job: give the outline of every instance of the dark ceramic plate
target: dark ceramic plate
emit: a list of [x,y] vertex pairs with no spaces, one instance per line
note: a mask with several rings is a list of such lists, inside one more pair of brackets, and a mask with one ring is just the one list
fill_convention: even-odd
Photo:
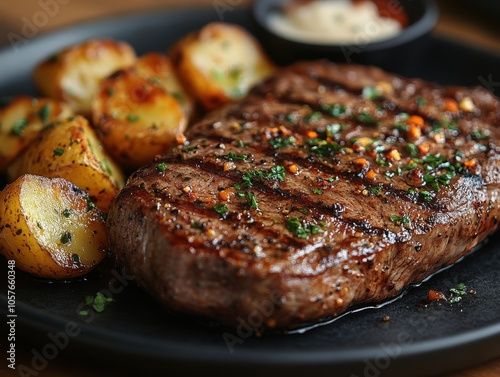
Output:
[[[268,375],[319,375],[357,377],[400,376],[428,376],[468,366],[500,356],[500,269],[499,236],[494,236],[489,243],[460,263],[417,287],[410,288],[402,298],[379,309],[369,309],[345,316],[333,323],[313,329],[301,334],[266,334],[261,338],[253,336],[252,324],[260,324],[262,313],[243,320],[239,329],[227,329],[189,318],[180,318],[170,314],[111,267],[104,264],[83,280],[69,283],[39,281],[17,271],[17,332],[25,335],[31,349],[41,352],[48,351],[55,342],[48,333],[70,331],[69,344],[64,351],[65,355],[75,355],[81,363],[82,357],[127,371],[139,370],[138,375],[146,375],[145,371],[162,371],[162,375]],[[0,95],[34,94],[31,78],[32,69],[38,61],[64,46],[78,42],[90,37],[103,36],[126,40],[134,45],[138,52],[162,51],[185,34],[223,16],[224,20],[238,23],[256,32],[248,10],[227,8],[191,9],[166,10],[105,20],[70,28],[32,40],[17,50],[9,46],[0,52]],[[500,57],[459,43],[431,36],[416,48],[402,55],[397,53],[367,61],[404,75],[417,76],[444,84],[485,85],[500,93]],[[459,283],[464,283],[476,292],[454,305],[444,304],[423,308],[418,305],[427,295],[429,289],[447,291]],[[78,314],[86,295],[92,295],[101,290],[111,290],[116,302],[109,305],[103,314],[83,318]],[[1,284],[0,309],[3,315],[7,314],[6,284]],[[2,276],[6,277],[6,263],[2,263]],[[381,321],[388,315],[390,322]]]

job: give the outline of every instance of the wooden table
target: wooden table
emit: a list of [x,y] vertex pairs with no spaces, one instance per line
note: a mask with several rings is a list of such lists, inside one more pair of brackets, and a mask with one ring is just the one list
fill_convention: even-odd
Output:
[[[4,0],[0,5],[0,45],[10,43],[7,35],[11,32],[21,35],[27,20],[32,20],[41,10],[48,15],[45,25],[40,21],[34,36],[40,35],[48,31],[79,22],[119,14],[161,7],[183,5],[195,5],[214,6],[215,0],[143,0],[139,1],[125,0],[53,0],[31,1],[23,0],[8,3]],[[493,49],[500,53],[500,29],[497,18],[493,16],[489,17],[474,10],[474,0],[455,1],[447,0],[438,0],[441,10],[440,18],[435,33],[444,34],[489,49]],[[83,362],[79,362],[77,369],[72,362],[65,360],[62,354],[40,373],[39,377],[62,377],[111,376],[110,372],[105,373],[92,367],[85,367]],[[500,359],[479,366],[443,377],[500,377]],[[17,355],[18,361],[27,364],[29,353]],[[233,1],[220,1],[226,4],[239,4],[244,5],[249,0]],[[7,372],[8,376],[17,376],[20,374]],[[41,3],[52,6],[43,9]],[[0,375],[4,375],[0,369]],[[5,365],[3,360],[1,366]]]

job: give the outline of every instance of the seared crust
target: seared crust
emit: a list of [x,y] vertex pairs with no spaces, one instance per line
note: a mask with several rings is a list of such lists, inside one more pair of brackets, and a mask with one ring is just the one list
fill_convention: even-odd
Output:
[[[306,62],[293,65],[253,90],[242,102],[230,105],[190,128],[186,134],[189,142],[134,174],[113,204],[108,217],[109,236],[116,260],[135,276],[138,283],[170,309],[205,316],[233,326],[270,302],[273,306],[265,315],[263,326],[288,328],[336,316],[355,305],[376,302],[395,296],[406,287],[455,262],[474,248],[498,227],[499,140],[500,102],[484,89],[446,88],[389,74],[372,67],[336,65],[324,62]],[[283,167],[278,175],[270,169],[277,166]]]

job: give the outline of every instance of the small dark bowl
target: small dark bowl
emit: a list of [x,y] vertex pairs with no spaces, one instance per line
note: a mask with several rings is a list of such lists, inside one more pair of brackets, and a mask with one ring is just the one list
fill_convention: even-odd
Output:
[[329,44],[304,42],[285,38],[275,33],[269,26],[268,19],[269,15],[282,9],[283,5],[289,3],[294,0],[255,0],[252,10],[254,20],[261,34],[260,38],[266,49],[274,60],[280,64],[288,64],[296,60],[327,59],[341,63],[349,63],[353,62],[383,66],[387,69],[405,62],[420,51],[422,38],[430,33],[436,24],[438,16],[438,10],[434,0],[398,0],[408,18],[409,24],[397,35],[388,39],[362,44]]

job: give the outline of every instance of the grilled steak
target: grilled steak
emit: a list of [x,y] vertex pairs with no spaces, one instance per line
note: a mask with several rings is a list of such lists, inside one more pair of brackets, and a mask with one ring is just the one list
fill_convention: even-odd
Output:
[[177,312],[199,314],[233,326],[259,312],[265,312],[257,326],[287,328],[333,317],[354,306],[387,299],[465,255],[498,228],[500,167],[500,103],[491,93],[479,88],[442,87],[419,80],[396,76],[371,67],[305,61],[284,69],[275,77],[255,88],[242,102],[229,105],[191,127],[186,135],[189,141],[134,174],[114,203],[108,216],[109,234],[116,261],[134,275],[138,283],[167,307]]

